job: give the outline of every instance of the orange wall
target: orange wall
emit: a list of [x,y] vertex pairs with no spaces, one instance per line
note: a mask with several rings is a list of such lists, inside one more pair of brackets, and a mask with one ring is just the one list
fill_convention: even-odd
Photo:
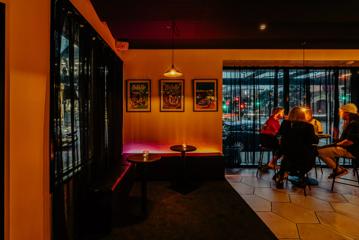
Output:
[[[49,191],[49,123],[50,57],[50,0],[0,0],[6,3],[6,48],[5,109],[6,113],[5,122],[5,239],[18,240],[29,239],[46,240],[51,238],[51,197]],[[101,23],[89,4],[89,0],[75,1],[76,7],[84,12],[85,16],[91,20],[91,24],[99,31],[101,36],[114,48],[115,41],[110,34],[106,26]]]
[[7,160],[6,199],[7,223],[6,230],[8,239],[48,239],[49,233],[49,207],[50,200],[48,176],[48,132],[49,110],[48,106],[49,72],[50,67],[49,63],[50,7],[50,1],[44,0],[10,0],[7,5],[7,44],[6,48],[7,56],[6,66],[8,73],[6,81],[7,85],[6,104],[8,109],[6,117],[9,121],[6,126],[8,133],[6,137],[7,151]]
[[[137,152],[147,149],[154,152],[170,152],[169,147],[170,145],[183,143],[192,144],[198,147],[198,152],[222,152],[222,124],[221,117],[222,113],[221,104],[222,95],[221,93],[223,60],[244,60],[249,61],[260,60],[297,61],[301,62],[302,58],[302,50],[175,50],[175,66],[181,70],[184,74],[185,84],[185,112],[173,113],[159,111],[159,79],[165,78],[161,75],[170,67],[171,55],[171,50],[130,50],[121,53],[124,61],[124,79],[152,79],[152,101],[151,105],[152,111],[144,113],[124,112],[124,153]],[[219,84],[218,88],[219,112],[193,112],[192,91],[192,79],[197,78],[217,78]],[[306,50],[305,55],[307,60],[328,61],[359,60],[359,50]],[[125,95],[126,87],[124,82],[124,97]],[[126,109],[126,104],[124,100],[124,109]]]

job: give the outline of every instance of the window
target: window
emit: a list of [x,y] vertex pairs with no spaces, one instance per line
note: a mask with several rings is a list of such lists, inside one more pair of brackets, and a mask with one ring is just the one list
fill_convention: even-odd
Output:
[[122,134],[122,62],[75,9],[69,1],[53,1],[51,68],[51,115],[50,119],[51,145],[51,183],[53,198],[53,239],[65,239],[69,236],[82,239],[81,231],[86,225],[86,214],[90,212],[85,203],[89,196],[88,189],[103,178],[115,162],[121,158]]
[[324,133],[331,133],[334,126],[339,126],[339,121],[337,114],[337,110],[340,105],[350,102],[351,96],[351,69],[289,68],[270,68],[266,69],[254,68],[225,68],[223,72],[223,97],[222,101],[223,117],[223,143],[224,153],[228,155],[228,159],[233,159],[233,152],[236,152],[236,165],[254,165],[258,155],[259,137],[259,131],[266,120],[270,115],[273,108],[279,106],[285,107],[287,111],[295,106],[309,106],[312,108],[314,117],[322,122]]

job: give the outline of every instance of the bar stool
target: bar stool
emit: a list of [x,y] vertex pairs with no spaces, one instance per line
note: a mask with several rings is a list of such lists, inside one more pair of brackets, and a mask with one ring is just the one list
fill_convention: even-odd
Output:
[[[339,159],[341,158],[336,158],[336,166],[334,170],[333,168],[333,178],[332,182],[331,191],[333,192],[335,182],[336,183],[352,186],[357,187],[359,187],[359,181],[358,167],[358,163],[356,158],[344,158],[345,160],[348,159],[349,161],[351,160],[353,171],[353,176],[357,176],[357,180],[355,180],[343,177],[336,177],[335,174],[339,166]],[[337,179],[341,179],[350,182],[357,182],[358,184],[358,185],[350,184],[350,183],[334,181]]]
[[263,160],[264,152],[272,152],[273,150],[273,149],[265,147],[261,144],[259,144],[260,153],[258,162],[258,166],[256,174],[257,177],[262,175],[262,171],[261,170],[264,165],[263,164]]
[[317,158],[319,157],[317,157],[314,164],[314,167],[316,179],[317,179],[317,166],[318,166],[317,162],[319,161],[320,171],[321,169],[321,174],[323,174],[323,170],[322,165],[320,161],[321,160]]

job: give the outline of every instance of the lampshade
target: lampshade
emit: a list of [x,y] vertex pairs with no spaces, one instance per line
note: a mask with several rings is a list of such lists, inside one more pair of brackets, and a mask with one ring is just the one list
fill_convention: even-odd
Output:
[[172,78],[179,77],[183,76],[183,73],[179,71],[179,70],[175,68],[174,63],[174,43],[175,27],[175,23],[176,22],[172,21],[172,27],[171,25],[172,33],[172,43],[171,60],[171,68],[164,73],[163,75],[166,77]]
[[183,76],[183,73],[176,69],[173,64],[172,64],[171,68],[164,73],[163,75],[166,77],[179,77]]

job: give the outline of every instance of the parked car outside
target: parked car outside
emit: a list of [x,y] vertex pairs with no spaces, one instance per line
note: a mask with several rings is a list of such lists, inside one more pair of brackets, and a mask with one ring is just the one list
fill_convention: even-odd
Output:
[[261,124],[259,123],[248,120],[243,120],[241,121],[223,121],[223,127],[222,136],[224,148],[233,147],[237,146],[242,148],[242,151],[259,151],[259,145]]

